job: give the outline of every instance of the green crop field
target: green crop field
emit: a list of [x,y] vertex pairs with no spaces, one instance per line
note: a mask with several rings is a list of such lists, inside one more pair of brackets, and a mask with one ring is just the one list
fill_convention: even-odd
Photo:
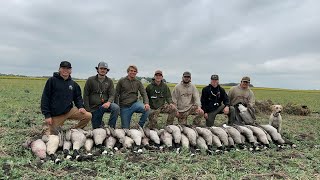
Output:
[[[42,91],[47,79],[31,78],[0,77],[0,179],[253,179],[320,179],[320,105],[320,91],[306,91],[265,88],[253,88],[257,101],[270,100],[275,103],[285,105],[289,103],[308,106],[312,113],[307,116],[297,116],[282,114],[283,120],[283,135],[296,144],[297,148],[288,147],[279,151],[274,145],[269,149],[257,152],[241,151],[232,151],[222,154],[208,155],[201,153],[191,156],[189,152],[183,152],[179,154],[172,152],[158,152],[146,151],[140,155],[129,152],[116,153],[112,156],[97,156],[94,161],[79,162],[66,160],[59,164],[55,164],[51,161],[40,163],[29,149],[25,149],[21,145],[26,139],[40,134],[42,129],[43,117],[40,110],[40,102]],[[267,124],[269,115],[260,113],[257,118],[260,123]],[[218,115],[216,124],[220,125],[226,122],[226,118],[222,115]],[[163,126],[167,115],[161,115],[159,126]],[[83,90],[85,80],[78,80]],[[104,120],[107,121],[109,115],[105,115]],[[67,122],[66,128],[73,123]],[[137,121],[137,114],[133,120]],[[198,86],[199,90],[204,86]],[[231,87],[225,87],[227,91]],[[92,125],[88,125],[89,130]],[[171,83],[170,87],[175,86]]]

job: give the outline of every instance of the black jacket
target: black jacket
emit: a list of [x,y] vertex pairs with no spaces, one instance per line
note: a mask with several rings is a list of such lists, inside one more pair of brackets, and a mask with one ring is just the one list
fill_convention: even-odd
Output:
[[201,102],[202,109],[203,109],[205,113],[209,113],[217,109],[222,103],[222,101],[225,106],[229,106],[230,104],[229,99],[226,93],[224,88],[222,88],[219,84],[215,89],[210,83],[209,85],[205,87],[202,89]]
[[44,88],[41,100],[41,110],[43,115],[47,118],[64,114],[70,111],[73,106],[73,101],[77,108],[83,108],[83,100],[81,96],[81,91],[80,87],[76,82],[72,80],[70,76],[67,80],[65,80],[58,74],[60,73],[55,72],[52,77],[48,79]]

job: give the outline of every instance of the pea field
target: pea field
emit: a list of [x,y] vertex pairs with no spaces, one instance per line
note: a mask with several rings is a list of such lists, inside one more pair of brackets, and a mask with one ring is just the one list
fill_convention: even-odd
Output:
[[[320,90],[295,90],[268,88],[252,88],[258,101],[270,100],[274,103],[283,105],[292,104],[309,107],[311,113],[306,116],[293,115],[282,113],[283,123],[283,135],[296,144],[296,148],[288,147],[280,149],[273,145],[268,149],[256,152],[244,151],[231,151],[220,154],[208,155],[204,152],[199,152],[194,156],[190,156],[190,152],[186,151],[179,153],[167,151],[162,152],[145,150],[143,153],[137,154],[129,151],[116,153],[112,156],[98,156],[92,161],[79,161],[63,160],[60,164],[56,164],[49,160],[42,162],[34,156],[30,150],[21,146],[28,138],[41,135],[44,117],[41,113],[40,106],[41,96],[46,79],[42,78],[16,77],[0,77],[0,179],[275,179],[320,179]],[[262,124],[267,124],[270,114],[257,113],[257,121]],[[214,125],[219,126],[227,122],[225,115],[218,115]],[[162,114],[158,126],[163,128],[167,116]],[[77,81],[83,90],[85,80]],[[68,121],[64,127],[71,127],[73,122]],[[133,115],[133,121],[137,122],[139,115]],[[104,121],[108,122],[109,114],[104,115]],[[197,87],[201,91],[203,84]],[[120,118],[118,118],[118,127],[120,127]],[[91,123],[86,128],[91,130]],[[170,84],[170,88],[174,88],[174,84]],[[230,87],[223,87],[228,91]]]

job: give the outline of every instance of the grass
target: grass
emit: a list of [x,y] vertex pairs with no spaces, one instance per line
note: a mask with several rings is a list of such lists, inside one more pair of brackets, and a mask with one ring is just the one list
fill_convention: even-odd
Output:
[[[45,79],[27,78],[0,78],[0,171],[0,179],[117,179],[235,179],[320,179],[320,132],[319,113],[314,113],[308,116],[294,116],[283,114],[283,125],[284,135],[298,145],[295,149],[289,148],[279,151],[275,148],[255,153],[244,151],[233,151],[219,155],[198,154],[192,158],[188,152],[177,154],[173,152],[147,152],[137,155],[129,152],[123,153],[118,153],[113,156],[105,156],[97,157],[93,162],[85,162],[65,161],[57,165],[49,161],[40,164],[29,149],[25,149],[20,145],[29,137],[34,137],[41,132],[43,117],[40,111],[40,100],[43,88],[45,84]],[[314,112],[320,112],[320,91],[299,91],[265,88],[252,88],[258,100],[270,99],[274,102],[282,104],[295,103],[308,106]],[[268,114],[258,114],[259,123],[268,123]],[[218,115],[216,122],[218,126],[227,121],[224,116]],[[163,127],[166,114],[160,117],[159,127]],[[86,81],[78,81],[82,89]],[[134,121],[137,122],[138,115],[134,115]],[[107,121],[108,115],[103,118]]]

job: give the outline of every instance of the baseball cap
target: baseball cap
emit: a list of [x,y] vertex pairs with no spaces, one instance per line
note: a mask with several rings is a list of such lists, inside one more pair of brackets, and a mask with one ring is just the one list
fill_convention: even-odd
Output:
[[246,76],[244,76],[241,81],[249,82],[250,84],[250,77]]
[[219,76],[215,74],[211,76],[211,80],[219,80]]
[[96,69],[101,68],[106,68],[107,70],[111,70],[108,68],[108,64],[105,62],[99,62],[98,67],[97,65]]
[[191,73],[187,71],[183,73],[183,76],[190,76],[191,78]]
[[162,71],[160,70],[156,70],[154,74],[154,75],[158,74],[163,75]]
[[63,67],[72,68],[71,63],[67,61],[63,61],[60,63],[60,67]]

